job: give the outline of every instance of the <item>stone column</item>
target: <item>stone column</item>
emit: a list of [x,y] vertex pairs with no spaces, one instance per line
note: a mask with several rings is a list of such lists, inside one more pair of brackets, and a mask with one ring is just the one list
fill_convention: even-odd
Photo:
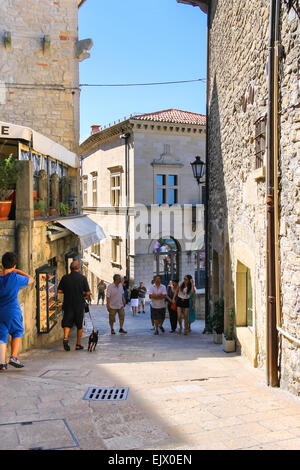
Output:
[[32,266],[31,254],[32,252],[32,231],[33,209],[33,161],[19,161],[18,164],[20,168],[20,176],[17,182],[16,189],[16,236],[17,238],[16,243],[18,259],[18,264],[21,270],[27,272],[31,272]]

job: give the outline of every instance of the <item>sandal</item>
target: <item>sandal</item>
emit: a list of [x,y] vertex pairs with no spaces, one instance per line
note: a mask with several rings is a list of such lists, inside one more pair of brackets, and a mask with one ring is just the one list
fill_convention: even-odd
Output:
[[8,365],[7,367],[7,363],[3,364],[0,364],[0,372],[3,371],[7,371]]
[[16,368],[23,368],[24,366],[24,364],[20,362],[20,361],[17,357],[11,356],[10,357],[9,364]]
[[82,346],[83,345],[78,344],[76,344],[75,350],[81,350],[85,348]]

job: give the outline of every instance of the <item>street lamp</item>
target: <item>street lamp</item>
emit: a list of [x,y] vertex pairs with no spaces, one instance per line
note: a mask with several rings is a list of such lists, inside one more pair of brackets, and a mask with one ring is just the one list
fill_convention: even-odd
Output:
[[201,180],[204,175],[204,173],[205,163],[202,161],[200,156],[196,156],[195,159],[195,161],[190,163],[192,167],[193,173],[194,178],[196,179],[198,184],[202,183],[202,181]]

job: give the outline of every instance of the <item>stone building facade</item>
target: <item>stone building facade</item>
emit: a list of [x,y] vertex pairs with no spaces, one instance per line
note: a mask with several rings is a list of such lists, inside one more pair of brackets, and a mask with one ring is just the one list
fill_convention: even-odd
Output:
[[[300,159],[300,51],[299,45],[300,21],[299,2],[273,1],[241,2],[237,0],[179,1],[201,7],[208,15],[208,67],[207,120],[208,206],[208,219],[209,299],[210,313],[214,307],[214,301],[221,297],[225,300],[225,331],[228,325],[229,308],[235,308],[235,332],[238,345],[254,367],[264,367],[270,386],[270,356],[273,352],[278,366],[274,383],[296,394],[300,394],[300,233],[299,191]],[[269,270],[274,264],[275,292],[270,291],[271,276]],[[270,323],[275,339],[270,353]],[[270,317],[271,303],[276,306],[276,316]],[[275,254],[272,266],[270,260],[270,250],[274,248]],[[269,242],[268,235],[273,230],[275,242]],[[274,182],[269,181],[274,172]]]
[[79,75],[78,58],[82,52],[78,38],[78,7],[82,2],[78,0],[47,0],[42,2],[38,0],[2,0],[0,7],[0,120],[27,126],[43,134],[66,147],[74,152],[78,152],[79,134]]
[[[183,279],[184,274],[196,275],[199,292],[204,288],[204,254],[204,188],[198,187],[190,164],[198,154],[205,163],[205,116],[189,112],[174,109],[131,117],[112,126],[96,130],[86,141],[81,144],[83,211],[89,214],[105,231],[107,238],[98,246],[85,251],[84,258],[91,286],[95,298],[97,283],[102,279],[108,284],[115,273],[128,276],[132,285],[143,281],[148,290],[155,273],[162,274],[163,282],[168,283],[171,278]],[[166,245],[168,252],[164,252]]]

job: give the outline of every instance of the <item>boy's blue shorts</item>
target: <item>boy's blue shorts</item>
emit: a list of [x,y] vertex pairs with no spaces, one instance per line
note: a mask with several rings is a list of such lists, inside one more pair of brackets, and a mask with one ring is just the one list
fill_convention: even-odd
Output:
[[24,332],[23,319],[21,314],[14,314],[5,318],[1,317],[0,324],[0,344],[3,344],[8,342],[8,335],[11,335],[12,338],[18,338],[23,336]]

